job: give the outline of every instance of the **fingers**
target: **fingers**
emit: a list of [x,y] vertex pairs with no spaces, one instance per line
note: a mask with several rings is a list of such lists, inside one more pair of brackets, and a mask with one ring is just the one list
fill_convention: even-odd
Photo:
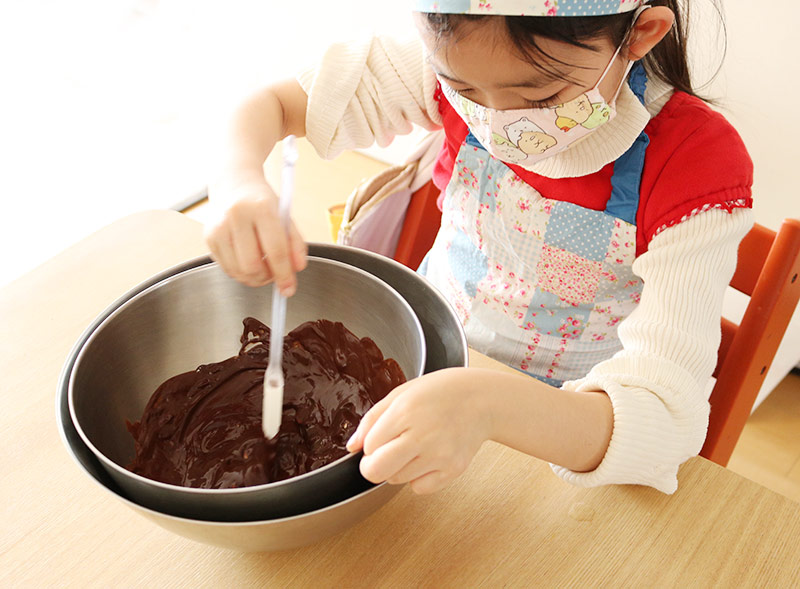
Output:
[[417,456],[394,474],[384,479],[391,484],[403,484],[421,477],[432,471],[430,465],[426,464],[421,457]]
[[308,246],[293,221],[290,224],[289,236],[290,242],[291,260],[294,271],[298,272],[304,269],[307,265]]
[[432,493],[446,486],[467,468],[482,440],[476,433],[471,419],[458,413],[462,397],[458,395],[445,396],[439,379],[422,377],[397,387],[365,415],[346,447],[351,451],[364,450],[360,463],[360,469],[363,476],[374,483],[387,482],[394,484],[409,482],[416,493]]
[[[362,449],[368,454],[377,447],[373,444],[368,448],[364,447],[364,443],[365,439],[381,416],[388,410],[393,401],[406,387],[407,383],[397,387],[385,397],[371,408],[362,418],[355,432],[347,442],[346,449],[351,452],[356,452]],[[392,438],[387,437],[386,441]],[[399,430],[395,435],[399,435]]]
[[277,286],[285,296],[291,296],[296,291],[296,279],[292,265],[289,238],[288,234],[283,228],[277,216],[264,215],[257,218],[255,230],[260,247],[258,252],[263,252],[263,256],[268,262],[272,276]]
[[[379,449],[375,454],[363,457],[360,466],[361,473],[368,480],[377,484],[385,481],[391,484],[402,484],[409,483],[413,491],[418,494],[428,494],[437,492],[445,487],[460,474],[446,469],[433,469],[430,463],[420,456],[416,456],[406,461],[407,456],[414,454],[411,448],[393,443]],[[385,474],[394,470],[397,464],[403,464],[394,474]],[[397,446],[392,448],[388,446]]]
[[[418,447],[402,435],[390,442],[378,448],[374,453],[364,456],[360,463],[360,470],[363,476],[371,482],[378,483],[394,478],[404,470],[409,470],[410,465],[416,462],[419,466],[418,455]],[[396,482],[406,482],[411,479],[406,478],[402,480],[396,478]]]
[[274,279],[278,287],[284,295],[291,296],[296,290],[296,272],[304,269],[307,263],[307,246],[293,222],[288,230],[284,229],[278,216],[277,198],[266,183],[249,185],[242,190],[243,196],[226,211],[223,218],[206,234],[206,241],[213,257],[228,275],[250,286],[262,286]]
[[438,469],[429,459],[416,454],[417,448],[403,440],[402,437],[380,448],[373,454],[362,458],[360,468],[362,475],[368,480],[377,484],[385,481],[391,484],[403,484],[408,482],[415,493],[420,494],[427,494],[437,492],[449,484],[463,471],[459,468],[451,468],[445,463],[440,464]]
[[230,233],[222,227],[216,227],[211,231],[207,231],[205,237],[206,242],[210,250],[212,259],[220,264],[220,265],[228,274],[232,276],[229,270],[236,267],[236,256],[234,251]]
[[234,238],[233,247],[236,258],[237,273],[236,278],[249,286],[262,286],[270,281],[271,275],[269,269],[263,258],[256,234],[247,221],[236,224],[233,231]]

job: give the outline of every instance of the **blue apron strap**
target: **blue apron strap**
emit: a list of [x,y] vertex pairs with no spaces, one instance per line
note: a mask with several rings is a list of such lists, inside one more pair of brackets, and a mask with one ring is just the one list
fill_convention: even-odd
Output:
[[629,73],[628,82],[630,88],[644,106],[645,102],[644,92],[645,93],[647,81],[647,75],[640,59],[634,64]]
[[[635,226],[639,202],[641,178],[644,164],[645,153],[650,139],[643,130],[628,150],[615,161],[611,180],[612,190],[604,212]],[[644,93],[647,81],[647,77],[642,62],[638,61],[631,70],[628,82],[631,89],[643,105],[644,103]]]
[[467,135],[464,142],[468,145],[479,148],[486,151],[482,144],[481,144],[470,130]]

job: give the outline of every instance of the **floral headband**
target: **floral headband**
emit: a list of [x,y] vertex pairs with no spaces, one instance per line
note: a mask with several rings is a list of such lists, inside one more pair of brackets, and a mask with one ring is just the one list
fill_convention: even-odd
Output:
[[650,0],[413,0],[413,10],[420,12],[433,13],[495,15],[526,16],[600,16],[617,14],[633,11]]

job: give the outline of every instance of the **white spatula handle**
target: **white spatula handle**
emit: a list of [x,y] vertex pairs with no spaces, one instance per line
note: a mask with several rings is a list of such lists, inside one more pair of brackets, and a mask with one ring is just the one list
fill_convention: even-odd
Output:
[[[269,361],[264,380],[262,415],[262,428],[266,437],[271,439],[277,434],[281,424],[284,386],[282,366],[282,356],[286,311],[286,299],[280,292],[277,285],[273,285],[272,314]],[[294,167],[297,157],[297,153],[294,135],[285,137],[283,144],[283,161],[279,207],[279,215],[282,227],[288,236],[291,202],[294,189]]]

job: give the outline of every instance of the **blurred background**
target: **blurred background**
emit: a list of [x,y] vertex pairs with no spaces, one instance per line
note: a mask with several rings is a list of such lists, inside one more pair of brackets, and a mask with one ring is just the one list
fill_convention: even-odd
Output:
[[100,227],[133,211],[176,206],[204,190],[213,151],[214,136],[230,107],[246,93],[270,81],[291,75],[314,61],[332,40],[355,38],[383,31],[411,34],[409,3],[343,0],[309,3],[242,0],[74,0],[69,2],[0,0],[0,199],[0,250],[2,257],[1,286]]

